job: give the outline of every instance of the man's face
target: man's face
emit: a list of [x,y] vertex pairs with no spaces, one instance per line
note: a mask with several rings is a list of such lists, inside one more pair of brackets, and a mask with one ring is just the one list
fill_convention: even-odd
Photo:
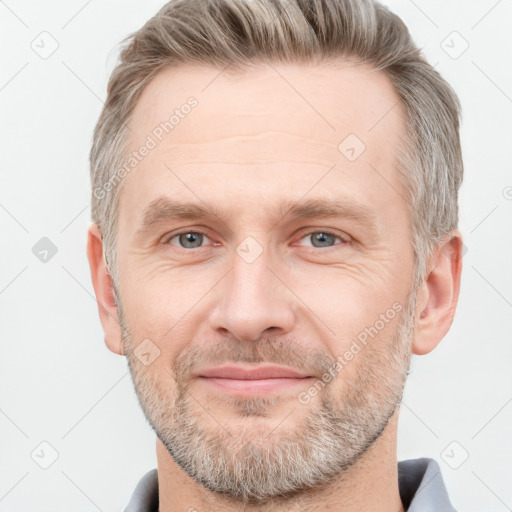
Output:
[[[404,132],[404,121],[398,98],[386,76],[367,67],[348,64],[340,70],[290,65],[263,66],[234,77],[213,69],[185,67],[161,72],[145,89],[130,123],[129,151],[138,151],[141,145],[154,146],[125,178],[118,211],[119,299],[122,306],[123,339],[137,393],[146,416],[177,464],[204,486],[231,497],[264,501],[274,495],[297,492],[334,477],[361,457],[386,426],[400,398],[408,365],[414,325],[413,257],[406,192],[397,175],[397,147]],[[213,208],[217,214],[196,218],[177,215],[181,203]],[[168,135],[154,130],[178,109],[181,115]],[[335,201],[340,211],[324,215],[313,207],[332,206]],[[249,374],[249,369],[272,367],[275,373]],[[198,100],[194,108],[181,108],[191,96]],[[149,135],[157,144],[147,144]],[[297,374],[285,374],[283,367]]]

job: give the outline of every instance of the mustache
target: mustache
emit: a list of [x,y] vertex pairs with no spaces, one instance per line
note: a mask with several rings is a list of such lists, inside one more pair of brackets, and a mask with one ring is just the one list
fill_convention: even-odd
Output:
[[282,339],[267,339],[254,342],[239,341],[231,339],[211,344],[195,345],[178,356],[173,365],[173,372],[177,380],[184,381],[199,367],[212,366],[217,366],[228,363],[265,363],[283,365],[319,378],[335,363],[336,359],[324,351],[313,349],[307,349],[300,344]]
[[[182,351],[176,358],[170,370],[166,370],[173,377],[177,384],[186,386],[194,372],[199,368],[209,366],[217,366],[233,363],[263,363],[287,366],[299,372],[308,374],[319,379],[333,367],[337,359],[323,350],[309,348],[291,339],[277,338],[263,338],[257,341],[240,341],[230,337],[220,341],[214,340],[207,340],[194,344],[189,348]],[[128,359],[128,364],[132,367],[132,337],[129,329],[121,316],[120,321],[124,352]],[[165,342],[172,343],[172,339]]]

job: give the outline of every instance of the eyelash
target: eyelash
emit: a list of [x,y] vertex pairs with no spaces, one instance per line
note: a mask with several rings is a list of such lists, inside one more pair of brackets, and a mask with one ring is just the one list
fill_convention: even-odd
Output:
[[[298,239],[301,240],[308,236],[316,233],[320,233],[338,238],[341,242],[340,246],[341,245],[345,245],[351,243],[345,240],[338,234],[332,231],[322,229],[318,229],[307,232]],[[175,233],[170,236],[165,238],[165,244],[170,244],[170,241],[182,235],[187,234],[198,234],[203,236],[209,238],[207,234],[201,231],[193,230],[186,230],[179,232]],[[325,250],[329,249],[333,249],[337,246],[323,247],[316,247],[312,246],[308,249],[321,249]],[[189,252],[193,250],[198,250],[204,248],[203,246],[196,248],[189,249],[177,246],[178,248]]]

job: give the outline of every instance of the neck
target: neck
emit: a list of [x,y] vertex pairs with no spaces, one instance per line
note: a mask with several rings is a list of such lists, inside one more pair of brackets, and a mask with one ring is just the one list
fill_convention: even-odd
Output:
[[398,413],[397,409],[383,433],[379,438],[357,463],[345,471],[329,486],[321,489],[309,490],[298,496],[287,498],[278,498],[267,504],[253,506],[242,503],[236,503],[216,494],[201,486],[179,468],[161,442],[157,438],[157,452],[159,491],[159,512],[176,512],[189,511],[212,512],[220,510],[227,512],[284,512],[319,511],[354,512],[364,510],[379,510],[379,512],[405,512],[399,496],[396,444]]

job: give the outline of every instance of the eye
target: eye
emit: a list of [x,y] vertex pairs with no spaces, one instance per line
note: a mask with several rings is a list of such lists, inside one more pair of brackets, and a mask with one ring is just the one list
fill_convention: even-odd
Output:
[[336,243],[336,239],[340,240],[344,244],[348,243],[348,241],[344,240],[338,235],[334,233],[327,230],[323,230],[319,231],[314,231],[309,233],[301,238],[301,240],[307,240],[311,241],[312,247],[316,248],[333,247]]
[[[168,239],[167,243],[169,243],[172,245],[177,245],[184,249],[195,249],[200,248],[205,238],[209,238],[206,235],[200,232],[190,231],[185,231],[180,233],[177,233]],[[172,243],[176,239],[178,243]]]
[[[202,247],[205,240],[209,240],[206,234],[198,231],[181,231],[183,232],[176,233],[167,239],[166,243],[185,249],[198,249]],[[318,231],[313,231],[301,237],[301,240],[309,240],[312,244],[308,247],[319,248],[329,248],[337,245],[336,240],[340,240],[341,245],[349,243],[348,240],[344,240],[341,236],[328,230],[322,230]]]

